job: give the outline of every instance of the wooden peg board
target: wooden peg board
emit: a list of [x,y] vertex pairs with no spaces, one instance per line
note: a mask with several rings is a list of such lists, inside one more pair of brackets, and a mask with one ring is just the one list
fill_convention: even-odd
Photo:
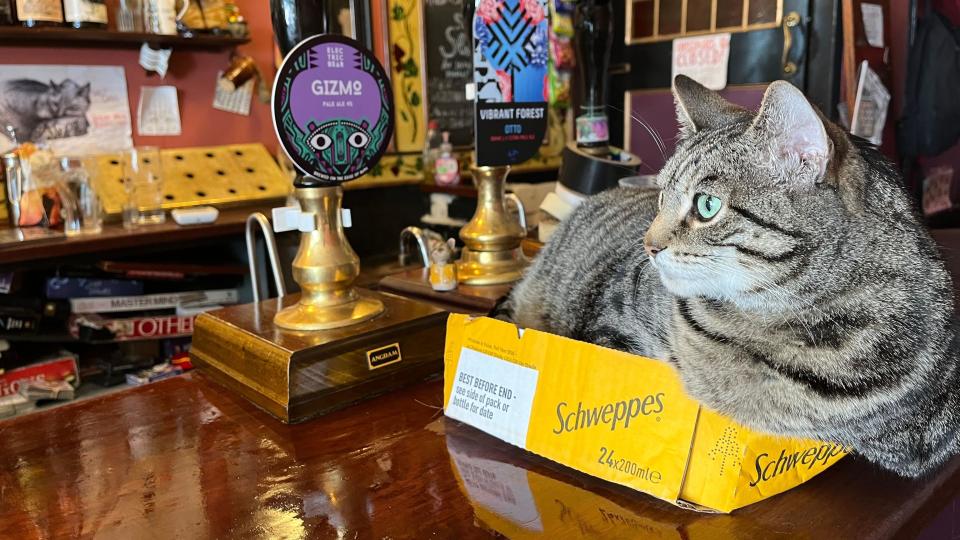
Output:
[[[161,171],[164,197],[163,208],[168,209],[205,205],[221,207],[259,201],[284,199],[292,189],[292,178],[286,177],[272,156],[261,143],[161,150]],[[126,196],[123,183],[124,168],[121,154],[105,154],[90,158],[86,165],[95,188],[100,195],[105,215],[120,216]]]

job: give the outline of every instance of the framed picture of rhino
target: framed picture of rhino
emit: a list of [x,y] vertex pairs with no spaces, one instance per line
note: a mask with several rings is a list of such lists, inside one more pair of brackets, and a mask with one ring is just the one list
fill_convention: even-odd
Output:
[[18,143],[31,142],[48,144],[58,154],[80,155],[118,151],[132,146],[131,116],[123,67],[109,66],[12,65],[0,65],[0,151],[5,152]]

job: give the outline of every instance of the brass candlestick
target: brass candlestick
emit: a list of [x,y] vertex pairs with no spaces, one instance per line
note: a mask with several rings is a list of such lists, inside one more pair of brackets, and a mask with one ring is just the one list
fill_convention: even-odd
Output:
[[477,209],[472,219],[460,230],[460,237],[466,245],[457,264],[458,281],[471,285],[492,285],[513,282],[520,278],[527,263],[519,246],[526,234],[522,208],[520,222],[512,218],[507,210],[505,202],[505,180],[510,170],[509,166],[486,167],[471,167],[478,194]]
[[360,264],[359,258],[349,244],[344,233],[341,215],[342,189],[339,185],[331,187],[301,187],[296,189],[295,194],[300,203],[301,210],[308,216],[313,216],[315,223],[308,227],[314,229],[302,233],[299,248],[293,263],[293,278],[301,286],[301,296],[298,303],[277,313],[274,321],[277,326],[289,330],[307,331],[332,329],[369,320],[384,311],[384,304],[378,299],[360,294],[352,285],[359,274]]

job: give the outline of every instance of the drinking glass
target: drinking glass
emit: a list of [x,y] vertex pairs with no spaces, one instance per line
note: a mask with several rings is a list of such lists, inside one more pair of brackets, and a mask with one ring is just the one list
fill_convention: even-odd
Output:
[[80,234],[92,234],[102,232],[102,207],[99,197],[91,183],[91,180],[82,160],[78,158],[64,157],[60,161],[63,191],[61,195],[64,218],[64,232],[69,236]]
[[117,14],[117,29],[121,32],[144,32],[144,23],[141,0],[119,0],[119,4]]
[[161,224],[165,222],[165,212],[162,207],[163,197],[162,165],[159,148],[150,146],[143,146],[134,148],[127,152],[124,161],[124,183],[126,198],[123,214],[123,223],[125,228],[135,228],[139,226]]

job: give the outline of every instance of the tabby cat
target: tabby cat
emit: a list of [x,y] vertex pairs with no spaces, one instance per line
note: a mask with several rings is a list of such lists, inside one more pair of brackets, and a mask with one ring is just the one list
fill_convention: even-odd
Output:
[[904,476],[921,476],[958,451],[960,386],[951,281],[933,241],[918,220],[892,166],[873,147],[824,119],[796,88],[783,81],[770,84],[756,113],[740,108],[688,78],[678,76],[674,92],[681,132],[677,149],[657,177],[661,192],[628,188],[609,191],[589,199],[562,224],[504,304],[505,313],[517,324],[671,362],[678,370],[687,391],[704,404],[760,431],[839,442],[871,461]]

